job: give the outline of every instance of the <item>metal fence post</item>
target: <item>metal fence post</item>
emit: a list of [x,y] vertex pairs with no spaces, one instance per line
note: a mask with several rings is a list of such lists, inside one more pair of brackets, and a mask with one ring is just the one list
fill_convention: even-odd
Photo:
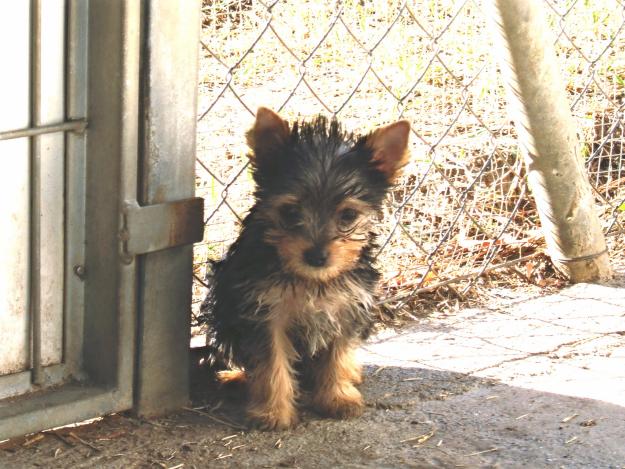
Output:
[[[143,3],[145,10],[145,35],[142,84],[142,158],[140,169],[142,185],[138,198],[142,205],[162,204],[194,196],[195,185],[195,145],[199,18],[200,6],[198,1],[180,3],[160,0]],[[192,246],[187,245],[148,254],[141,259],[139,273],[139,313],[135,399],[135,410],[141,414],[154,414],[185,405],[188,400],[192,266]]]
[[539,0],[489,0],[488,4],[491,10],[502,71],[505,77],[510,104],[525,157],[529,181],[536,203],[550,255],[556,266],[574,282],[607,280],[612,274],[604,236],[594,206],[591,190],[579,151],[580,146],[556,61],[552,38],[547,27],[543,6]]

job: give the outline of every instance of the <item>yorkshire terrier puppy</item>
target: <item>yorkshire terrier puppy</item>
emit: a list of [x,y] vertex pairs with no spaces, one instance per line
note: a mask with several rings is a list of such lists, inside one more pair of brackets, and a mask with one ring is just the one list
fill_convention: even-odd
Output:
[[355,386],[362,382],[361,369],[353,357],[354,348],[369,335],[373,321],[372,308],[379,274],[372,264],[376,246],[375,218],[385,196],[408,157],[407,149],[410,127],[408,121],[400,121],[359,137],[344,131],[338,122],[320,116],[309,122],[296,122],[291,125],[269,109],[259,108],[253,128],[246,134],[255,184],[255,203],[243,222],[241,233],[223,260],[215,264],[211,289],[203,305],[209,324],[209,342],[233,365],[243,370],[249,393],[248,416],[263,429],[285,429],[297,424],[298,391],[304,382],[309,386],[312,407],[321,414],[337,418],[357,416],[363,412],[363,399]]

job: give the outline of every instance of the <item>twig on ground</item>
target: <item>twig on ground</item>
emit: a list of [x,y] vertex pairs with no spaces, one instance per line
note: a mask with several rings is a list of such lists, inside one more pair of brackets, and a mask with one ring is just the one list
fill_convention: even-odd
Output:
[[184,410],[204,416],[205,416],[216,422],[230,427],[235,429],[242,430],[247,430],[247,428],[241,425],[235,423],[215,416],[207,412],[187,407],[183,407],[183,411]]
[[488,453],[495,452],[499,450],[500,449],[495,447],[493,448],[492,448],[485,450],[472,453],[466,455],[467,457],[472,456],[474,456]]
[[100,453],[101,449],[85,440],[80,437],[74,432],[69,432],[68,435],[80,442],[82,444]]

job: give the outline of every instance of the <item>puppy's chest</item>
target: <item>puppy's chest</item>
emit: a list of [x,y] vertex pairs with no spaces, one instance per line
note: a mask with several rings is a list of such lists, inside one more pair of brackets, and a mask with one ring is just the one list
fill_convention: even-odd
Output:
[[326,348],[336,337],[358,335],[361,329],[367,325],[369,320],[369,310],[373,303],[372,294],[360,285],[354,282],[344,282],[329,286],[321,290],[304,285],[273,285],[260,300],[267,313],[267,320],[275,324],[280,324],[288,330],[291,337],[307,354],[314,355],[317,351]]

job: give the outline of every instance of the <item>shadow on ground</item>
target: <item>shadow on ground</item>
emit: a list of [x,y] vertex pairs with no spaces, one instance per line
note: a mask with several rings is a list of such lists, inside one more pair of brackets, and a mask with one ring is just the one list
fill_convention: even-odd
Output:
[[225,396],[218,393],[197,394],[201,413],[186,411],[151,421],[139,420],[126,415],[115,415],[84,426],[40,434],[44,437],[32,442],[34,435],[0,451],[0,467],[93,467],[112,468],[145,467],[187,468],[214,467],[290,467],[313,468],[346,467],[422,467],[427,466],[456,467],[621,467],[625,459],[625,408],[596,400],[577,398],[519,388],[457,373],[411,368],[367,366],[363,390],[368,408],[361,418],[350,421],[331,421],[305,412],[302,424],[290,432],[261,432],[235,429],[219,421],[241,423],[240,401],[234,396]]

